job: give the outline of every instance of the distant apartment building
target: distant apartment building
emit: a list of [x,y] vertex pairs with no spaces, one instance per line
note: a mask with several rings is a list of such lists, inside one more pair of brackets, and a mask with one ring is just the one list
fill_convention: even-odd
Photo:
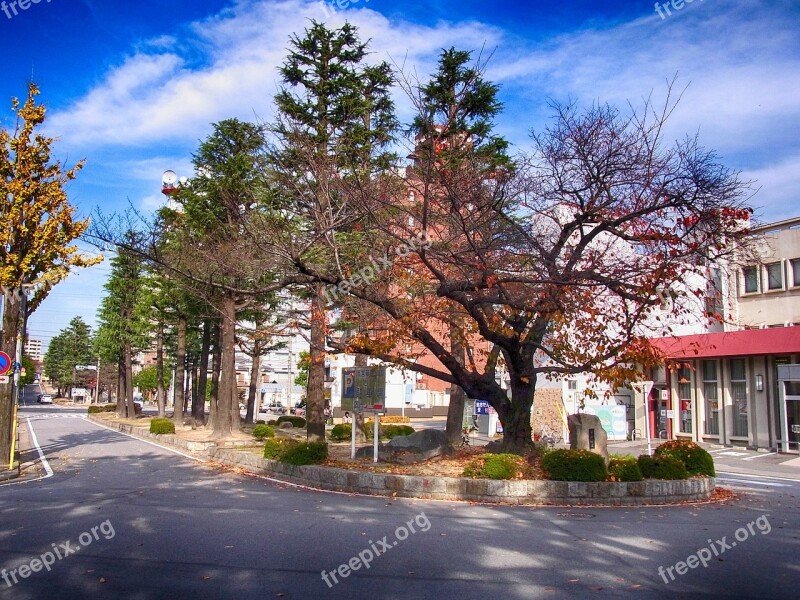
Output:
[[25,354],[35,362],[40,363],[43,359],[42,341],[39,339],[28,338],[25,343],[24,350]]

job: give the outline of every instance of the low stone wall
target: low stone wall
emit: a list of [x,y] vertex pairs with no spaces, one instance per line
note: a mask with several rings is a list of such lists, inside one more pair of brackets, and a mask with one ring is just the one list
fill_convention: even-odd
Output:
[[318,489],[383,496],[527,505],[576,505],[587,506],[665,504],[708,500],[715,489],[715,480],[711,478],[696,478],[675,481],[647,480],[640,482],[569,482],[534,480],[493,480],[399,475],[319,466],[295,466],[264,458],[251,452],[242,452],[232,448],[218,447],[212,442],[191,442],[170,434],[152,435],[147,428],[99,420],[90,415],[90,420],[139,437],[151,439],[165,445],[205,454],[217,462],[270,476],[280,480]]
[[319,466],[295,466],[263,458],[255,454],[217,448],[209,451],[212,460],[267,474],[284,481],[327,490],[385,496],[530,505],[552,504],[561,505],[624,505],[665,504],[707,500],[712,494],[715,484],[713,478],[696,478],[678,481],[647,480],[640,482],[571,482],[528,480],[494,480],[413,476],[366,472]]

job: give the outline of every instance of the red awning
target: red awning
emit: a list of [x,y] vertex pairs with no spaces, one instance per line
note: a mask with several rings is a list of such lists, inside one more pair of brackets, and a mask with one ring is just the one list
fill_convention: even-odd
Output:
[[665,353],[668,358],[716,358],[740,356],[756,356],[800,353],[800,326],[759,329],[651,339],[651,344]]

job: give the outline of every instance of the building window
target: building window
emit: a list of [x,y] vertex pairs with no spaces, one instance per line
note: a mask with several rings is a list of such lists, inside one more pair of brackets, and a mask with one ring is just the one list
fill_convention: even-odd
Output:
[[800,287],[800,258],[790,260],[791,265],[793,286],[796,287]]
[[719,400],[718,387],[717,362],[710,360],[703,360],[703,391],[705,403],[705,418],[704,433],[710,435],[719,435]]
[[758,280],[758,269],[755,267],[747,267],[743,269],[744,291],[746,293],[755,293],[759,291]]
[[731,377],[731,391],[733,403],[733,428],[732,435],[739,437],[748,437],[748,398],[745,359],[733,359],[730,361]]
[[711,269],[710,276],[705,303],[705,307],[706,315],[712,320],[722,320],[722,316],[724,309],[722,299],[722,279],[720,269]]
[[577,390],[577,381],[575,380],[568,380],[568,390]]
[[692,433],[692,375],[690,367],[684,363],[678,371],[678,392],[680,407],[679,415],[680,417],[680,431],[684,433]]
[[778,262],[766,265],[767,279],[767,290],[778,290],[783,289],[783,274],[782,263]]

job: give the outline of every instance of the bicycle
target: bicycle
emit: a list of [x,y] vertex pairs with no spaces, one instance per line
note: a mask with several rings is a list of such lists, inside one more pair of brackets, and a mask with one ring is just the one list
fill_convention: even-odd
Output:
[[543,427],[540,433],[539,440],[545,443],[549,448],[553,448],[557,443],[562,443],[562,437],[557,435],[553,433],[547,428]]

